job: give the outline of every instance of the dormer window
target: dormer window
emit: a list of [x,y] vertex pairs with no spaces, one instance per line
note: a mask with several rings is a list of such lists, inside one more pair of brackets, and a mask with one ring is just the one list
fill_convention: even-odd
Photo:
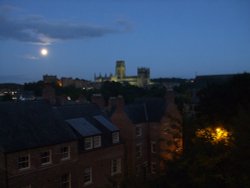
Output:
[[85,150],[89,150],[93,148],[93,141],[92,137],[86,137],[84,140],[84,146]]
[[94,136],[93,139],[93,144],[94,148],[97,148],[101,147],[101,136]]
[[113,132],[112,135],[112,142],[113,144],[118,143],[119,143],[120,139],[119,141],[119,132]]

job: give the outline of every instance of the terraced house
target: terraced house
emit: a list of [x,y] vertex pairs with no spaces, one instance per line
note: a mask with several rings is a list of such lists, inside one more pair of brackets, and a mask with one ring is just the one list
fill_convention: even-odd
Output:
[[37,188],[44,187],[48,188],[65,187],[104,187],[106,186],[119,187],[121,181],[124,173],[123,166],[123,161],[124,151],[120,139],[120,130],[105,117],[96,105],[92,104],[74,105],[68,105],[57,107],[53,107],[42,101],[32,101],[28,102],[10,102],[0,103],[0,187],[7,188],[29,188],[33,187]]

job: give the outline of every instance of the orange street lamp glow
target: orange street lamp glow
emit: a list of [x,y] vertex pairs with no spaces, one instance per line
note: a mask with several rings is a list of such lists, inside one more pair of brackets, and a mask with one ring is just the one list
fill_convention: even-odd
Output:
[[202,138],[213,144],[224,143],[226,145],[228,145],[230,140],[231,134],[229,131],[222,127],[213,128],[211,127],[206,127],[208,128],[199,129],[196,131],[196,135],[197,137]]

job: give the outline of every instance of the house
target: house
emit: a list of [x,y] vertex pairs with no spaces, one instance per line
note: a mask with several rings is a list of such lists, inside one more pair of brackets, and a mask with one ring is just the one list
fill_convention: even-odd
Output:
[[[164,167],[166,161],[174,159],[182,153],[182,138],[181,117],[174,102],[173,94],[169,94],[166,99],[160,98],[147,98],[138,100],[134,103],[129,105],[125,105],[122,97],[121,96],[116,99],[116,103],[111,118],[112,122],[120,128],[121,136],[125,144],[125,172],[128,177],[137,176],[144,179],[156,176],[161,173],[165,166]],[[112,101],[113,105],[114,101]]]
[[0,187],[16,188],[33,187],[37,188],[42,187],[50,188],[59,187],[103,187],[110,185],[114,187],[118,187],[123,177],[123,145],[120,140],[119,129],[108,120],[94,104],[59,106],[61,107],[52,106],[42,101],[26,101],[22,102],[4,102],[0,103]]

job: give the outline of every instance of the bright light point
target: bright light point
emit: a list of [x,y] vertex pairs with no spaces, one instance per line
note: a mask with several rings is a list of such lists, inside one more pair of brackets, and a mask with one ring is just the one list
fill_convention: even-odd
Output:
[[215,128],[211,127],[206,127],[208,128],[198,129],[196,132],[196,136],[200,138],[203,138],[213,144],[223,143],[225,145],[229,145],[232,138],[232,133],[225,129],[226,128],[220,127]]
[[217,133],[221,131],[221,129],[220,128],[216,128],[216,131]]
[[42,48],[40,52],[42,56],[47,56],[48,54],[48,50],[45,48],[43,48],[43,50]]

